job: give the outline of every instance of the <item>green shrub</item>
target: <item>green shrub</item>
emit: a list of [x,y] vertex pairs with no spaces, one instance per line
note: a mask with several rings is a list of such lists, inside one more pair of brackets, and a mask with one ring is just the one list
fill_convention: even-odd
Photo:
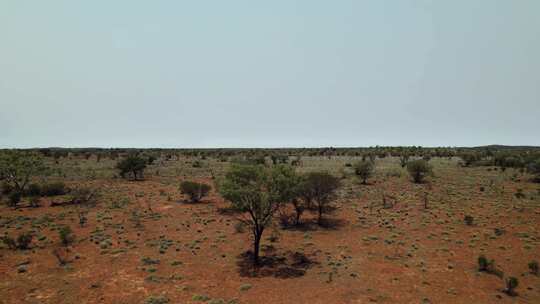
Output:
[[120,176],[123,178],[131,178],[135,180],[143,178],[143,174],[145,169],[147,165],[147,159],[138,156],[133,153],[126,158],[122,160],[117,163],[116,167],[120,172]]
[[493,259],[487,259],[484,255],[480,255],[478,259],[478,270],[482,272],[487,272],[485,273],[493,274],[501,278],[504,276],[503,272],[498,269],[495,267],[495,263]]
[[17,239],[17,248],[23,250],[24,250],[28,249],[33,238],[33,235],[28,232],[27,233],[23,233],[18,236]]
[[368,178],[369,178],[373,175],[374,169],[374,164],[370,161],[361,161],[357,163],[356,163],[354,167],[355,173],[362,181],[363,184],[366,184]]
[[508,295],[512,296],[514,296],[516,295],[515,288],[517,288],[519,284],[519,282],[517,278],[513,277],[510,277],[505,280],[506,289],[505,287],[505,291]]
[[33,197],[38,196],[41,194],[41,188],[39,184],[37,184],[33,183],[29,185],[27,191],[26,190],[26,195]]
[[63,195],[67,193],[67,188],[63,182],[53,182],[55,183],[50,183],[42,185],[41,190],[41,195],[44,196],[54,196]]
[[183,181],[180,185],[180,189],[181,193],[189,196],[192,203],[193,202],[199,202],[203,197],[207,196],[211,188],[209,185],[203,183],[199,183],[191,181]]
[[534,175],[535,176],[534,179],[535,182],[540,182],[540,159],[537,160],[532,162],[528,165],[528,172]]
[[483,272],[487,272],[493,267],[494,261],[492,260],[488,260],[484,255],[480,255],[478,258],[478,270]]
[[400,156],[400,165],[402,168],[406,167],[407,164],[409,160],[409,156],[410,155],[404,154]]
[[7,235],[1,238],[3,243],[8,246],[8,248],[13,250],[18,249],[23,250],[28,249],[33,238],[32,234],[28,232],[24,233],[20,233],[16,240],[8,236]]
[[528,263],[528,267],[531,273],[535,275],[538,275],[539,273],[539,263],[536,261],[530,261],[532,262]]
[[303,176],[301,184],[299,186],[299,193],[306,203],[311,209],[315,209],[318,213],[318,217],[317,221],[320,226],[322,223],[322,215],[329,210],[329,206],[331,202],[335,197],[340,184],[339,178],[336,177],[327,172],[310,172]]
[[151,296],[145,300],[145,304],[166,304],[170,302],[169,299],[163,296]]
[[12,238],[8,236],[4,236],[0,239],[2,239],[2,241],[8,248],[13,250],[17,249],[17,245],[16,241]]
[[13,207],[15,207],[20,203],[22,195],[21,194],[19,191],[12,191],[8,196],[8,206]]
[[196,294],[192,296],[192,301],[197,301],[206,302],[210,300],[210,297],[209,297],[205,295],[202,295]]
[[59,231],[59,236],[61,244],[65,246],[69,246],[75,239],[75,237],[70,227],[68,226],[63,226]]
[[431,174],[432,173],[432,169],[428,162],[424,160],[414,160],[407,163],[407,170],[413,179],[415,183],[422,183],[427,175]]

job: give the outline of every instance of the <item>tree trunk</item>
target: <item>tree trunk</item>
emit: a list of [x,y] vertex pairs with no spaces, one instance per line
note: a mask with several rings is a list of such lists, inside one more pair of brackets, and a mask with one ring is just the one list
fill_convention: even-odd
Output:
[[300,223],[300,219],[302,212],[300,209],[296,209],[296,212],[295,225],[299,225]]
[[322,204],[321,204],[319,204],[318,209],[318,221],[317,221],[320,226],[322,223],[323,206]]
[[259,255],[260,245],[260,241],[262,237],[262,230],[256,229],[254,232],[254,253],[253,257],[254,261],[254,265],[259,265]]

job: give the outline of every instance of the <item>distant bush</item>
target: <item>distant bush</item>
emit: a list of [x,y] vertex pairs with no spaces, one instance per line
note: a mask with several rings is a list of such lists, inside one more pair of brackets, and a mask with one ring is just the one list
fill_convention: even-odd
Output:
[[10,249],[14,250],[17,249],[17,244],[15,240],[15,239],[12,238],[6,235],[6,236],[1,237],[2,242]]
[[120,176],[124,178],[131,178],[135,180],[143,178],[144,171],[147,165],[147,159],[138,156],[134,154],[132,154],[117,163],[116,167],[120,172]]
[[75,239],[75,237],[70,227],[68,226],[63,226],[59,231],[59,236],[61,244],[65,246],[69,246]]
[[428,162],[424,160],[414,160],[407,163],[407,170],[413,179],[415,183],[422,183],[427,175],[431,174],[432,170],[432,169]]
[[66,185],[62,182],[55,182],[51,183],[45,184],[41,186],[41,192],[40,192],[42,196],[53,196],[64,195],[68,192],[67,189]]
[[480,255],[478,258],[478,270],[481,272],[485,272],[491,274],[493,274],[501,278],[504,276],[503,272],[499,270],[495,267],[495,263],[493,259],[487,259],[484,255]]
[[537,160],[532,162],[528,165],[528,172],[534,175],[534,181],[539,182],[540,182],[540,159]]
[[24,250],[28,249],[33,238],[32,234],[28,232],[24,233],[20,233],[16,240],[8,236],[5,236],[1,238],[3,243],[8,246],[9,249],[16,250],[14,249]]
[[318,213],[318,223],[322,225],[322,215],[328,210],[328,206],[335,197],[337,189],[340,187],[340,182],[338,178],[326,172],[310,172],[305,175],[299,187],[300,195],[307,203],[308,206],[312,206]]
[[494,261],[492,260],[487,259],[484,255],[480,255],[478,258],[478,270],[482,272],[489,272],[489,270],[493,268],[494,264]]
[[539,273],[539,263],[536,261],[530,261],[532,262],[528,263],[528,267],[531,273],[535,275],[538,275]]
[[71,198],[71,202],[72,204],[83,205],[94,205],[97,201],[98,197],[99,199],[100,194],[99,190],[90,188],[88,187],[80,187],[73,189],[70,193]]
[[400,165],[402,168],[406,167],[407,164],[409,160],[409,156],[410,155],[404,154],[400,156]]
[[374,169],[374,165],[372,162],[368,161],[360,161],[354,165],[355,174],[361,179],[363,184],[366,184],[368,178],[369,178],[373,175]]
[[515,291],[515,288],[517,288],[519,284],[519,282],[517,278],[513,277],[510,277],[505,280],[506,289],[505,287],[505,293],[506,293],[511,296],[513,296],[517,295]]
[[481,155],[475,152],[466,152],[459,155],[459,156],[464,162],[464,166],[466,166],[468,167],[472,165],[481,160]]
[[145,304],[166,304],[170,302],[169,299],[163,296],[151,296],[145,300]]
[[199,183],[191,181],[183,181],[180,185],[180,189],[181,193],[189,196],[192,202],[196,202],[200,201],[203,197],[207,196],[211,188],[209,185],[203,183]]

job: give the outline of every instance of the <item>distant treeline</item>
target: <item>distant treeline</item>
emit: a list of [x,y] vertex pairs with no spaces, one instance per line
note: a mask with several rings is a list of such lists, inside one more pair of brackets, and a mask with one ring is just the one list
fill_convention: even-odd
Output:
[[[402,166],[406,165],[408,161],[421,158],[427,161],[433,158],[449,158],[458,157],[460,160],[459,164],[465,167],[478,166],[496,166],[502,169],[514,168],[529,172],[536,176],[535,180],[540,181],[540,147],[526,146],[510,146],[493,145],[478,147],[430,147],[410,146],[386,147],[380,146],[360,148],[337,148],[333,147],[319,148],[225,148],[203,149],[162,149],[154,148],[150,149],[124,148],[50,148],[20,149],[19,152],[35,154],[44,157],[53,158],[57,164],[62,158],[75,159],[91,159],[99,162],[103,159],[119,160],[135,156],[140,159],[144,159],[147,164],[152,164],[156,161],[173,161],[182,158],[196,158],[196,163],[209,158],[216,159],[221,162],[233,162],[257,164],[290,164],[294,166],[300,165],[302,157],[332,157],[337,156],[360,157],[364,160],[374,161],[388,157],[399,157]],[[8,151],[4,149],[0,153]]]
[[511,146],[494,145],[478,147],[456,147],[384,146],[349,148],[326,147],[322,148],[209,148],[191,149],[150,148],[146,149],[132,148],[50,148],[18,149],[22,151],[41,153],[44,157],[62,158],[66,157],[89,158],[93,156],[110,158],[114,159],[132,154],[152,155],[157,158],[197,157],[201,158],[210,157],[218,158],[239,156],[252,157],[315,156],[342,156],[379,158],[404,156],[411,157],[462,157],[465,166],[476,165],[497,165],[506,164],[510,167],[514,167],[532,158],[536,158],[540,153],[540,147],[528,146]]

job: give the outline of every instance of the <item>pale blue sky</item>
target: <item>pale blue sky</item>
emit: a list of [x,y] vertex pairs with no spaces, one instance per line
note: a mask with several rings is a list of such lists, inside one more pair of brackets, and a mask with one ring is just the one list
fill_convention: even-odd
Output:
[[48,1],[0,0],[0,147],[89,146],[114,147],[242,147],[407,145],[440,146],[499,144],[540,145],[540,0],[474,1],[291,1]]

